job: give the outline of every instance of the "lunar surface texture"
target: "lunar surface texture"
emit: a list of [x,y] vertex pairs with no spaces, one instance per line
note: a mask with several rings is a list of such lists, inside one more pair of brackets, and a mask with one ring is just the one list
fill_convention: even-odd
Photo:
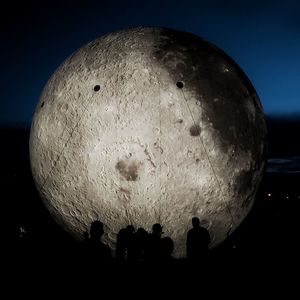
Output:
[[42,93],[33,118],[30,137],[30,157],[33,176],[41,198],[57,222],[78,240],[82,238],[83,232],[88,230],[92,221],[100,219],[104,224],[103,242],[115,250],[116,236],[119,230],[129,224],[149,230],[155,222],[163,226],[164,235],[172,238],[174,242],[173,257],[185,257],[186,234],[191,227],[191,217],[199,217],[202,225],[208,229],[211,236],[211,248],[215,247],[237,228],[251,209],[265,167],[266,125],[261,104],[255,90],[247,77],[234,61],[221,50],[199,37],[189,33],[163,28],[134,28],[109,34],[85,45],[66,59],[49,80]]

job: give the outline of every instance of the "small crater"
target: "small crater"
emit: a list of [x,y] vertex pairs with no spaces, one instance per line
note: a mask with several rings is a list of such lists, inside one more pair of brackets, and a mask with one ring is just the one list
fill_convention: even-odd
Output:
[[126,163],[125,161],[121,160],[116,164],[116,168],[119,172],[122,177],[123,177],[128,181],[136,181],[138,178],[138,170],[139,164],[135,163],[137,162]]
[[194,125],[190,127],[190,135],[193,136],[199,136],[201,131],[201,129],[199,125]]
[[94,87],[94,91],[97,92],[100,90],[100,85],[95,85]]
[[184,87],[184,86],[183,82],[179,81],[176,83],[176,86],[181,89]]
[[126,189],[121,187],[120,190],[120,192],[124,193],[128,195],[130,195],[130,191]]
[[126,189],[121,187],[119,190],[119,193],[117,192],[119,195],[119,200],[125,203],[130,201],[131,199],[131,195],[130,191]]
[[45,107],[44,106],[44,102],[41,103],[41,108]]
[[196,160],[197,164],[200,160],[198,157]]
[[177,122],[181,124],[182,122],[183,124],[183,120],[182,119],[178,119],[178,121]]

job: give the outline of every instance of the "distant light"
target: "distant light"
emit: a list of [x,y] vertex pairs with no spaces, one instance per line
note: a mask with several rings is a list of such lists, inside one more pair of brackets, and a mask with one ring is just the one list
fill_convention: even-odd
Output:
[[26,234],[26,230],[24,226],[21,225],[19,229],[19,238],[25,237],[23,236]]
[[286,196],[286,199],[289,199],[289,196]]
[[270,197],[271,197],[271,193],[268,193],[267,196]]

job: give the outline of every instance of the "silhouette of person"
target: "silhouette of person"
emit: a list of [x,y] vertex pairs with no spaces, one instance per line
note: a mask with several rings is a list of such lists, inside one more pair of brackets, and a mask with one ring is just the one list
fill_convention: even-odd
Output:
[[173,259],[172,254],[174,248],[174,244],[173,240],[169,237],[165,237],[161,239],[161,259],[165,261],[171,261]]
[[129,225],[125,228],[122,228],[119,232],[117,236],[116,249],[116,257],[119,261],[120,260],[130,259],[132,255],[133,249],[133,237],[135,229],[133,225]]
[[129,260],[141,261],[145,259],[145,253],[147,245],[148,237],[149,236],[147,231],[143,228],[137,228],[139,229],[135,232],[133,237],[131,251],[129,251]]
[[200,226],[200,219],[196,217],[194,217],[193,219],[192,217],[192,222],[193,228],[188,231],[186,245],[187,255],[188,259],[195,260],[199,260],[201,259],[208,254],[209,248],[208,246],[211,240],[210,241],[210,236],[208,230],[205,228]]
[[152,233],[150,234],[149,235],[146,248],[146,259],[149,260],[159,260],[161,257],[162,250],[161,239],[161,235],[163,234],[162,230],[162,226],[158,223],[157,223],[152,226]]
[[84,241],[90,256],[96,261],[106,262],[110,261],[111,257],[111,249],[102,242],[101,239],[102,235],[104,234],[103,223],[99,221],[93,221],[91,224],[90,232],[90,236],[91,237]]

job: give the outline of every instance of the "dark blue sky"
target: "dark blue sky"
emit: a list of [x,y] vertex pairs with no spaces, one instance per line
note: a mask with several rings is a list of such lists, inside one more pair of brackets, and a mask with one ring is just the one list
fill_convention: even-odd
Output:
[[300,1],[293,0],[277,1],[235,0],[183,1],[141,1],[62,1],[10,1],[7,7],[1,9],[1,81],[0,126],[29,125],[37,102],[43,88],[50,76],[66,57],[86,43],[106,33],[128,27],[139,26],[163,26],[191,32],[204,38],[221,48],[235,60],[247,74],[258,92],[266,114],[270,116],[277,115],[300,115]]

